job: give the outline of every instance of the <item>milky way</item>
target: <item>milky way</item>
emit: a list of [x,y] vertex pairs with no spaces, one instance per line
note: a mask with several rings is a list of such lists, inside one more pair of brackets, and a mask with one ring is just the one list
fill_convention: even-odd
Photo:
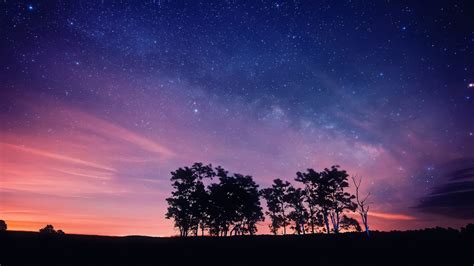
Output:
[[[474,207],[474,91],[471,86],[474,81],[474,7],[467,1],[438,1],[429,4],[385,1],[247,1],[187,1],[120,2],[116,1],[7,1],[1,2],[0,87],[0,175],[0,218],[6,220],[12,230],[36,230],[49,222],[68,232],[124,235],[128,234],[175,235],[171,221],[165,220],[166,198],[170,193],[169,171],[198,161],[220,165],[231,171],[252,175],[261,187],[268,186],[274,178],[293,180],[296,172],[311,168],[319,170],[337,163],[352,175],[363,176],[363,190],[371,193],[371,227],[379,230],[410,229],[439,225],[459,227],[474,219],[468,212]],[[260,232],[268,232],[266,224],[261,223]]]

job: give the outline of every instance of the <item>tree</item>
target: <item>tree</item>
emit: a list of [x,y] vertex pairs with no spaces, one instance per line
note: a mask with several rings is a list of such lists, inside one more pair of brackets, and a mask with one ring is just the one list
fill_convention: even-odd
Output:
[[[308,172],[312,174],[314,179],[315,180],[310,181],[315,183],[313,193],[311,197],[312,204],[318,208],[317,213],[322,217],[322,221],[325,227],[326,233],[330,233],[329,217],[331,209],[334,205],[331,196],[334,190],[333,181],[330,174],[330,170],[326,168],[324,172],[316,174],[310,172],[314,172],[314,170],[308,168]],[[314,221],[314,218],[311,219]]]
[[246,234],[246,233],[253,234],[257,231],[256,223],[264,219],[259,197],[258,186],[253,180],[251,176],[246,176],[239,174],[235,174],[231,176],[221,167],[216,168],[219,183],[214,183],[209,186],[209,226],[211,234],[225,236],[229,235]]
[[288,215],[289,220],[293,222],[292,227],[297,234],[305,234],[306,230],[305,226],[308,220],[309,216],[308,212],[304,204],[305,194],[303,190],[299,188],[295,188],[291,185],[288,190],[288,193],[285,199],[291,209],[290,213]]
[[208,194],[202,181],[205,178],[212,178],[215,174],[211,165],[204,165],[201,163],[195,163],[191,168],[189,167],[180,168],[173,172],[171,172],[171,179],[174,190],[172,193],[172,197],[166,199],[169,206],[165,217],[168,219],[173,219],[176,227],[179,229],[181,236],[188,236],[189,232],[194,232],[194,235],[197,235],[199,226],[201,226],[202,234],[204,233],[204,226],[206,223],[206,210],[208,207]]
[[261,194],[267,202],[267,206],[269,210],[268,214],[272,221],[271,227],[270,228],[275,235],[279,228],[283,227],[283,234],[286,234],[286,228],[289,224],[287,215],[288,203],[288,191],[291,185],[288,181],[283,181],[280,179],[275,179],[273,182],[272,187],[268,188],[262,190]]
[[187,236],[189,231],[193,224],[193,219],[191,209],[191,199],[190,199],[195,180],[191,169],[187,167],[184,168],[180,168],[173,172],[171,172],[171,181],[173,181],[172,186],[176,190],[172,192],[172,197],[166,199],[169,206],[165,217],[168,219],[174,219],[175,226],[180,230],[180,236]]
[[321,214],[318,209],[318,204],[319,200],[318,196],[318,183],[321,177],[320,173],[317,172],[313,169],[307,169],[307,173],[298,172],[296,173],[297,177],[296,176],[295,181],[300,182],[304,185],[304,199],[308,206],[308,216],[309,214],[308,220],[310,229],[313,234],[316,232],[316,228],[323,225],[322,223]]
[[0,220],[0,232],[8,230],[7,229],[7,225],[5,221],[4,220]]
[[244,234],[248,233],[252,236],[257,230],[256,225],[258,221],[263,221],[264,219],[263,211],[260,203],[260,199],[259,195],[258,186],[253,180],[251,176],[244,176],[240,174],[234,174],[234,178],[236,179],[238,186],[238,195],[240,202],[238,209],[237,221],[240,225],[241,233]]
[[275,194],[275,190],[272,188],[265,188],[260,191],[261,196],[266,200],[267,206],[268,211],[266,211],[266,214],[270,217],[271,223],[269,226],[271,232],[275,235],[277,234],[279,229],[283,226],[283,220],[280,214],[281,210],[280,211],[281,206]]
[[330,211],[329,213],[333,227],[333,230],[335,233],[339,233],[339,228],[340,224],[341,216],[345,210],[355,211],[357,206],[352,200],[356,197],[350,193],[343,191],[350,185],[347,181],[348,173],[344,170],[339,170],[339,166],[336,165],[331,167],[331,169],[325,168],[321,174],[329,185],[328,187],[330,207]]
[[193,216],[195,218],[196,224],[194,225],[195,229],[195,235],[199,234],[198,233],[198,228],[201,227],[201,235],[204,235],[208,218],[207,211],[209,204],[209,194],[204,185],[203,180],[206,179],[212,179],[216,174],[213,169],[211,164],[207,165],[203,165],[203,163],[194,163],[191,168],[196,178],[195,189],[191,196],[191,201],[195,203],[192,208]]
[[229,230],[230,225],[235,218],[237,201],[235,194],[234,180],[228,175],[228,171],[219,166],[215,169],[219,178],[219,183],[210,184],[208,188],[209,192],[208,225],[211,235],[227,235]]
[[43,228],[38,231],[42,234],[55,234],[57,233],[53,226],[53,225],[48,224],[50,225],[47,225]]
[[367,202],[368,197],[370,196],[370,191],[363,199],[360,195],[360,187],[362,180],[363,179],[359,178],[358,182],[354,176],[352,176],[352,180],[354,184],[356,191],[356,196],[355,194],[357,205],[357,212],[360,214],[362,222],[364,226],[367,236],[370,236],[370,234],[368,222],[368,215],[369,207],[370,207]]
[[346,215],[343,215],[343,216],[340,222],[340,228],[345,229],[343,230],[349,231],[353,230],[357,232],[361,232],[361,228],[359,222],[355,219]]

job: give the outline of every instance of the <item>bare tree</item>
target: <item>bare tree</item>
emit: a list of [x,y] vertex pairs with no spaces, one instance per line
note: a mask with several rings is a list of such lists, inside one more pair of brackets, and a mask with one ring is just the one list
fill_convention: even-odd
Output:
[[352,176],[352,180],[355,186],[356,192],[357,211],[361,216],[362,222],[365,228],[365,230],[368,236],[370,235],[369,231],[368,218],[369,207],[367,200],[370,196],[370,192],[363,198],[361,198],[359,191],[362,180],[362,178],[357,179],[356,181],[356,177]]

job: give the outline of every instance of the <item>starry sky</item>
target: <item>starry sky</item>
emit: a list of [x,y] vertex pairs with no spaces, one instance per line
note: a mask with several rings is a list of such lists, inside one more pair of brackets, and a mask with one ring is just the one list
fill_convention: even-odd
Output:
[[[362,1],[109,1],[5,1],[0,4],[0,219],[4,219],[12,230],[37,230],[49,222],[68,233],[124,235],[135,234],[165,236],[177,234],[169,220],[165,220],[166,199],[170,194],[170,171],[197,161],[221,165],[229,171],[252,175],[260,187],[267,187],[275,177],[293,181],[296,172],[311,168],[319,170],[337,163],[352,175],[363,177],[363,192],[371,192],[371,210],[369,220],[373,229],[384,230],[414,229],[437,225],[459,227],[473,221],[474,195],[474,7],[471,1]],[[260,233],[268,233],[267,222],[259,224]]]

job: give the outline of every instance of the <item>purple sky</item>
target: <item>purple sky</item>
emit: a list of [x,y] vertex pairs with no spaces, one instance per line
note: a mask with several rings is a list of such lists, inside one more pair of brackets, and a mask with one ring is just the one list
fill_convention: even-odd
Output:
[[[311,168],[319,170],[337,163],[350,174],[363,177],[363,192],[371,192],[371,228],[383,230],[418,228],[437,225],[459,227],[474,219],[468,212],[473,208],[474,137],[473,80],[474,36],[469,26],[474,24],[472,13],[464,4],[437,4],[427,8],[374,1],[363,6],[344,3],[332,6],[330,2],[313,5],[291,2],[243,4],[188,3],[105,4],[83,3],[77,5],[34,2],[2,3],[6,7],[2,25],[0,125],[0,218],[5,219],[12,229],[36,230],[48,222],[68,232],[124,235],[128,234],[175,235],[171,221],[165,220],[166,199],[170,194],[170,171],[197,161],[222,166],[230,171],[252,175],[261,187],[267,187],[275,177],[293,181],[296,172]],[[262,222],[259,232],[268,232],[267,224]]]

